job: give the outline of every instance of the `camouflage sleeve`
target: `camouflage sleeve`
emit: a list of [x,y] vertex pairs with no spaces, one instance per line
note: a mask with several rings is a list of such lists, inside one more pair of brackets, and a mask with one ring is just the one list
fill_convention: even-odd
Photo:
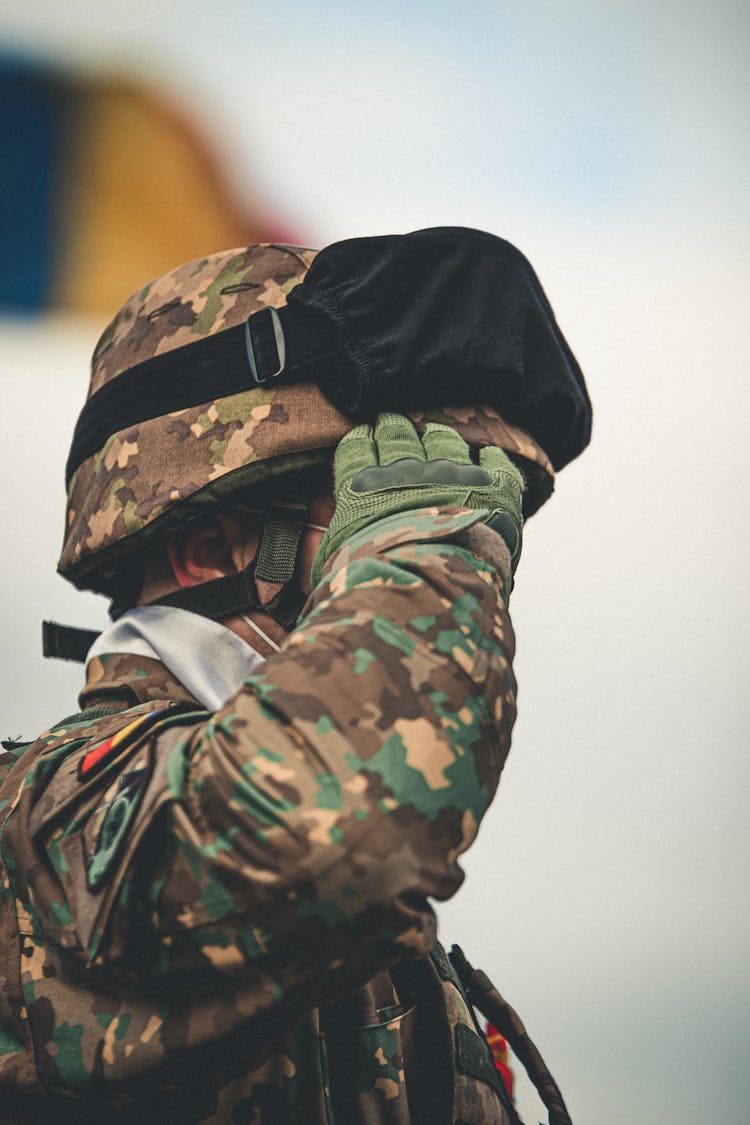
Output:
[[403,517],[382,521],[334,554],[306,608],[306,615],[283,649],[205,724],[154,738],[159,765],[150,785],[160,791],[161,816],[147,799],[143,813],[151,822],[130,856],[128,877],[111,901],[106,941],[95,937],[100,957],[133,960],[129,947],[137,934],[140,961],[156,976],[199,966],[229,976],[252,969],[253,1009],[304,998],[306,1004],[362,979],[401,955],[427,953],[435,939],[434,916],[426,900],[451,896],[463,881],[457,858],[472,842],[498,783],[514,722],[513,635],[507,612],[508,553],[498,535],[476,524],[483,513],[426,508],[405,525]]

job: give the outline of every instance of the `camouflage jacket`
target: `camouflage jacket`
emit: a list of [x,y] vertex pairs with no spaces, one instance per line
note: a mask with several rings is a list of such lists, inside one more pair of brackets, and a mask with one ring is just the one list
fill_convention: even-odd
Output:
[[428,898],[446,899],[462,884],[458,856],[470,845],[498,784],[514,721],[513,634],[507,613],[508,559],[503,543],[465,510],[433,510],[381,522],[375,535],[356,537],[334,555],[287,644],[215,714],[209,714],[153,659],[115,654],[90,661],[80,711],[29,745],[10,747],[0,763],[0,1120],[1,1124],[130,1122],[190,1125],[400,1125],[411,1122],[505,1125],[516,1121],[448,959],[435,940],[435,920]]

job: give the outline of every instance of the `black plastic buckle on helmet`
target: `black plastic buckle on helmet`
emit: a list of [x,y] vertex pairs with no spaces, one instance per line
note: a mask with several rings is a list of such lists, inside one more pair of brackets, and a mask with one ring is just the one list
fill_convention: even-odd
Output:
[[[269,307],[247,317],[245,325],[245,340],[248,362],[254,383],[258,386],[262,386],[271,381],[276,379],[284,372],[286,364],[286,347],[283,328],[278,312],[275,308]],[[260,374],[252,333],[260,327],[260,318],[270,315],[278,365],[276,370],[267,374]],[[267,347],[263,346],[262,351],[263,358],[267,356]]]

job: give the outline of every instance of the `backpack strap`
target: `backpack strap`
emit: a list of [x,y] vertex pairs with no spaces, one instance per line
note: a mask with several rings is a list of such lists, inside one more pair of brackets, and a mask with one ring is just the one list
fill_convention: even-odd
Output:
[[439,980],[452,986],[458,993],[466,1010],[468,1019],[473,1023],[473,1028],[467,1023],[452,1021],[445,1010],[444,1017],[449,1019],[452,1039],[450,1063],[454,1086],[461,1075],[465,1079],[478,1080],[489,1086],[498,1098],[508,1125],[522,1125],[504,1082],[495,1065],[494,1058],[477,1018],[470,998],[448,954],[440,942],[436,941],[430,953],[428,961]]
[[449,958],[461,981],[470,1001],[497,1029],[506,1039],[515,1055],[524,1067],[529,1078],[535,1087],[549,1114],[549,1125],[573,1125],[559,1088],[537,1048],[529,1036],[520,1017],[495,987],[484,972],[474,969],[459,946],[453,945]]

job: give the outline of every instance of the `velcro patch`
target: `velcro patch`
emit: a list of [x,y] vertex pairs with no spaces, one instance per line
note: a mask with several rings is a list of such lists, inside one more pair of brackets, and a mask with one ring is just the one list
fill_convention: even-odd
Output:
[[89,890],[98,891],[107,879],[120,852],[140,803],[150,772],[147,757],[142,754],[118,780],[115,793],[99,811],[98,816],[99,823],[94,850],[87,864],[87,875]]
[[501,1083],[498,1073],[490,1057],[485,1040],[462,1023],[455,1026],[456,1067],[459,1072],[469,1077],[480,1080],[498,1090]]
[[79,781],[88,780],[100,768],[136,739],[144,733],[162,716],[169,711],[169,707],[157,709],[139,717],[98,746],[89,750],[81,760],[78,767],[78,775]]

